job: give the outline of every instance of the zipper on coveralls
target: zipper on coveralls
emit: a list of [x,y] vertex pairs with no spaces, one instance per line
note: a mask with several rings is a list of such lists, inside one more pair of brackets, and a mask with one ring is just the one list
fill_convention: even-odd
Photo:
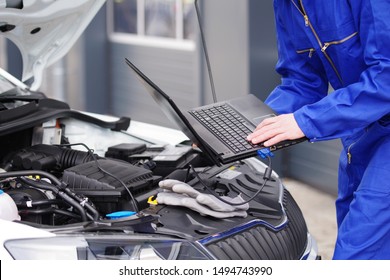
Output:
[[358,32],[354,32],[354,33],[340,40],[328,42],[324,43],[323,47],[321,49],[322,52],[325,52],[328,47],[332,45],[340,44],[350,39],[358,34]]
[[359,137],[359,139],[355,141],[351,144],[348,146],[347,151],[347,156],[348,164],[351,164],[352,162],[352,154],[351,150],[354,145],[361,139]]
[[348,146],[347,153],[348,164],[351,164],[352,158],[351,148],[353,147],[356,142],[352,143],[352,144]]
[[330,45],[337,44],[344,42],[351,38],[357,34],[357,32],[356,32],[345,38],[339,41],[328,42],[328,43],[323,44],[317,33],[312,25],[306,12],[303,4],[302,0],[299,0],[300,8],[294,0],[291,0],[294,5],[302,15],[304,17],[305,25],[306,27],[310,27],[310,28],[318,43],[321,49],[321,50],[333,69],[337,76],[340,82],[343,84],[343,81],[340,74],[334,64],[334,63],[330,57],[327,53],[326,50]]
[[[356,140],[348,146],[347,151],[348,164],[351,164],[352,160],[352,154],[351,150],[354,145],[362,139],[365,134],[364,134],[361,136]],[[365,128],[365,133],[367,133],[369,129],[367,128]]]
[[[317,33],[314,28],[310,22],[308,15],[306,13],[302,0],[299,0],[300,8],[294,0],[291,0],[294,5],[302,15],[304,17],[305,25],[306,27],[310,27],[320,47],[322,52],[326,58],[329,62],[335,72],[341,83],[343,83],[343,81],[340,74],[339,73],[332,60],[326,52],[327,48],[332,45],[340,44],[350,39],[358,34],[358,32],[354,32],[354,33],[340,40],[322,43]],[[360,139],[359,139],[348,146],[347,151],[348,164],[351,164],[352,160],[352,155],[351,150],[352,148]],[[308,48],[310,49],[298,50],[297,53],[302,53],[309,52],[309,56],[310,58],[315,50],[314,48]]]
[[[329,46],[334,45],[340,44],[346,41],[347,41],[358,34],[358,32],[354,32],[354,33],[340,40],[333,41],[324,43],[321,49],[322,53],[323,51],[324,53]],[[295,51],[299,54],[300,54],[304,53],[309,52],[309,57],[311,58],[316,49],[312,48],[309,48],[307,49],[299,50]]]
[[310,59],[315,51],[315,49],[313,48],[307,48],[309,49],[297,50],[296,53],[301,54],[306,53],[308,52],[309,54],[308,55]]

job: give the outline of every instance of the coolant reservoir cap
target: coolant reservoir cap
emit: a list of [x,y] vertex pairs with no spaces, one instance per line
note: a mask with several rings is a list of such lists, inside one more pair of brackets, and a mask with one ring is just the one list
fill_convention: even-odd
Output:
[[106,214],[106,217],[110,219],[115,219],[124,218],[132,216],[136,214],[136,212],[130,211],[117,211],[119,212],[115,212],[108,214]]

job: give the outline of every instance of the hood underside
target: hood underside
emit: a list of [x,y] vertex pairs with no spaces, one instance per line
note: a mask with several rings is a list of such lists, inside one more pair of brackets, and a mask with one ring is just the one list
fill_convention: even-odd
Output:
[[0,0],[0,34],[11,40],[19,49],[21,53],[23,61],[23,69],[22,80],[25,81],[33,77],[34,81],[31,89],[36,90],[41,85],[43,70],[47,67],[63,57],[67,53],[77,40],[93,18],[105,2],[105,0]]

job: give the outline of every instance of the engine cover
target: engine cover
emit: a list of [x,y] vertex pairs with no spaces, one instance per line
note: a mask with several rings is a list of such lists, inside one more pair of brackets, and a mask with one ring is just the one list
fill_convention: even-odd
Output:
[[126,162],[107,159],[101,159],[96,161],[92,161],[69,168],[64,171],[63,180],[71,189],[77,193],[83,194],[91,199],[97,207],[101,213],[105,214],[117,211],[128,210],[134,210],[131,201],[131,197],[127,191],[130,191],[140,209],[147,207],[147,198],[157,193],[157,184],[161,177],[153,175],[150,170],[132,165]]

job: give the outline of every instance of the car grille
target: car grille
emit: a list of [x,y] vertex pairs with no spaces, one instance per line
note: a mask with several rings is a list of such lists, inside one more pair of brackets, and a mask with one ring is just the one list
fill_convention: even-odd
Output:
[[206,248],[218,259],[225,260],[295,260],[300,259],[305,251],[307,242],[307,227],[301,212],[295,201],[289,192],[285,189],[284,193],[283,202],[288,220],[287,225],[279,230],[272,229],[264,225],[258,225],[240,232],[232,236],[206,244]]

